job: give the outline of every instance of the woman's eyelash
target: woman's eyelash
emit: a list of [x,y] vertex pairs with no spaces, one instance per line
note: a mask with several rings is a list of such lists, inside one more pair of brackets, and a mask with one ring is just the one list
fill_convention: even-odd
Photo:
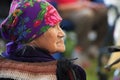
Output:
[[59,26],[63,29],[65,27],[62,25]]

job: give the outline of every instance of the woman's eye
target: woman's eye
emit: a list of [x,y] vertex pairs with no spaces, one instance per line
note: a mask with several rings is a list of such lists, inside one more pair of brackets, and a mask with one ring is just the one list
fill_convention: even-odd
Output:
[[64,26],[62,25],[59,26],[61,27],[59,28],[64,29]]

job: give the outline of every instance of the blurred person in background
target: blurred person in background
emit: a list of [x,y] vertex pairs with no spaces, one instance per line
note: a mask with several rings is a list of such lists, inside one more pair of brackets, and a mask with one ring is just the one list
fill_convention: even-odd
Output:
[[[109,28],[109,32],[111,35],[112,40],[113,42],[112,47],[114,44],[113,50],[115,46],[115,50],[116,49],[118,48],[119,50],[120,42],[120,0],[104,0],[105,5],[108,7],[108,20]],[[114,69],[113,78],[113,80],[120,80],[120,65],[119,61],[120,55],[120,51],[115,51],[111,52],[107,65],[109,65],[113,64],[112,66],[109,67],[110,69]],[[114,63],[115,63],[114,65],[113,63]]]
[[47,2],[43,0],[13,0],[12,4],[11,5],[8,17],[3,21],[0,27],[1,29],[2,37],[8,42],[6,45],[6,50],[1,54],[0,61],[0,80],[49,80],[86,80],[86,75],[84,70],[79,66],[72,63],[72,60],[62,59],[64,60],[57,60],[51,55],[57,52],[64,52],[65,50],[64,40],[65,34],[61,28],[60,23],[62,19],[55,8],[50,4]]
[[[97,3],[97,1],[95,2],[91,0],[92,1],[88,0],[56,0],[57,6],[58,9],[61,15],[64,19],[67,19],[71,21],[75,24],[75,28],[74,32],[75,31],[77,35],[77,46],[79,47],[84,51],[82,52],[86,51],[87,53],[87,49],[92,46],[90,45],[95,45],[96,47],[100,47],[103,43],[107,33],[107,9],[103,3]],[[63,26],[64,28],[64,25]]]

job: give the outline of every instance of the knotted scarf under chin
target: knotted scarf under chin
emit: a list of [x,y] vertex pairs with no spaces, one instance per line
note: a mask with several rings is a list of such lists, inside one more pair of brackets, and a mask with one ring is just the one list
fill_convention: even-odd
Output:
[[37,47],[32,47],[27,45],[23,45],[13,42],[8,42],[10,43],[6,44],[6,51],[1,54],[3,57],[14,60],[18,61],[29,62],[44,62],[51,61],[55,60],[49,53],[48,51],[41,49]]
[[10,42],[6,44],[6,50],[3,54],[2,52],[2,56],[7,57],[7,58],[11,56],[13,54],[19,49],[22,48],[22,45],[17,44],[19,43],[14,42]]

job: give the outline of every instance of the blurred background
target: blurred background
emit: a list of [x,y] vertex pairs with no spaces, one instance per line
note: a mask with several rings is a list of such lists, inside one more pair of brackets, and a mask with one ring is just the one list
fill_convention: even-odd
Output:
[[[53,55],[56,59],[60,59],[64,57],[71,59],[71,58],[76,59],[74,62],[82,67],[83,67],[86,72],[87,76],[87,80],[120,80],[119,73],[120,70],[119,69],[120,63],[119,65],[120,52],[119,54],[120,49],[119,45],[120,45],[119,41],[120,35],[119,37],[120,26],[119,28],[120,21],[119,17],[120,13],[120,0],[46,0],[49,2],[58,10],[60,14],[63,18],[63,21],[61,22],[61,26],[65,32],[66,34],[65,40],[66,50],[64,53],[57,53]],[[10,5],[12,0],[0,0],[0,23],[8,16]],[[2,35],[0,35],[0,53],[5,50],[5,45],[6,41],[2,38]],[[115,63],[113,62],[118,61]]]

